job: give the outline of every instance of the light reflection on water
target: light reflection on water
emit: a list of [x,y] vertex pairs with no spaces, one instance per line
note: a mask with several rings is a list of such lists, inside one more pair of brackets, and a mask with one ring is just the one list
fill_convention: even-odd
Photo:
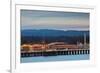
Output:
[[21,58],[21,63],[25,63],[34,62],[44,62],[57,61],[68,61],[81,60],[89,60],[89,56],[90,58],[89,54],[86,54],[82,55],[68,55],[54,56],[49,56],[43,57],[45,56],[37,57],[31,57]]

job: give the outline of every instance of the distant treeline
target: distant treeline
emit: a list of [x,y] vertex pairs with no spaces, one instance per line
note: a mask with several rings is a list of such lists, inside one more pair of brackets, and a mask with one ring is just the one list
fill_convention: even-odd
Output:
[[[31,43],[29,44],[37,43],[41,43],[45,42],[45,43],[58,42],[65,42],[69,44],[76,44],[78,42],[84,43],[84,36],[54,36],[56,37],[52,36],[41,37],[39,36],[21,36],[21,44],[25,44],[29,43],[27,44]],[[86,36],[86,42],[89,43],[89,36]]]

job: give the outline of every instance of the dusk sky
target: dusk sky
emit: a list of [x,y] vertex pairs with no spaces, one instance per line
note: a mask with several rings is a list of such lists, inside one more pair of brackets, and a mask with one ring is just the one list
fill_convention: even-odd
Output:
[[46,11],[32,10],[21,10],[21,29],[50,29],[65,30],[89,30],[89,13],[80,13],[76,12],[78,13],[74,12],[62,12],[50,11]]

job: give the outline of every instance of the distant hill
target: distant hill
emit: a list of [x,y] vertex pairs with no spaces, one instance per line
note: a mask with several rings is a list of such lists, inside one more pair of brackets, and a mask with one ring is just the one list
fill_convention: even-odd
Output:
[[84,34],[85,33],[88,37],[89,35],[89,31],[84,31],[70,30],[66,31],[62,30],[58,30],[48,29],[42,29],[38,30],[21,30],[21,35],[24,36],[83,36]]

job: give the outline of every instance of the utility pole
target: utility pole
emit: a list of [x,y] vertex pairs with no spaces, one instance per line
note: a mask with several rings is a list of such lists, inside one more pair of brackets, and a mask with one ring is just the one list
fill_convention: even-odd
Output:
[[86,47],[86,34],[84,32],[84,47]]

